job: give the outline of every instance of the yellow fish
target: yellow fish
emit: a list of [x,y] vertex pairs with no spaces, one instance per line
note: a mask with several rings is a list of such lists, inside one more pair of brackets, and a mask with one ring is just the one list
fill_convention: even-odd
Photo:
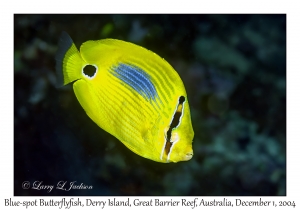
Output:
[[170,64],[153,52],[135,44],[115,39],[106,39],[95,41],[87,41],[82,44],[79,52],[68,34],[64,31],[60,38],[56,59],[56,69],[61,81],[61,86],[73,82],[73,89],[79,102],[89,117],[101,128],[117,138],[127,147],[135,153],[145,158],[164,163],[190,160],[193,155],[192,142],[194,135],[187,96],[182,80]]

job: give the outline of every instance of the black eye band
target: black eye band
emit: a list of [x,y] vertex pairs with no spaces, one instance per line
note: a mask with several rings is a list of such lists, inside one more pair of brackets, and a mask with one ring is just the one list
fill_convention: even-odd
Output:
[[168,155],[170,151],[170,149],[172,145],[171,138],[172,134],[172,130],[178,126],[179,125],[182,114],[183,108],[183,104],[185,100],[185,98],[184,96],[180,96],[178,102],[175,114],[174,113],[168,132],[167,130],[167,134],[166,138],[167,140],[164,151],[165,151],[166,155]]

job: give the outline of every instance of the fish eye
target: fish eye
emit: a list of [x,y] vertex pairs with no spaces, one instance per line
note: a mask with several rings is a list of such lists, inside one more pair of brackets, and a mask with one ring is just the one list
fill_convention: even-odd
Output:
[[82,70],[82,71],[84,75],[85,76],[91,79],[95,76],[97,71],[97,67],[96,65],[92,65],[88,64],[89,65],[84,66]]

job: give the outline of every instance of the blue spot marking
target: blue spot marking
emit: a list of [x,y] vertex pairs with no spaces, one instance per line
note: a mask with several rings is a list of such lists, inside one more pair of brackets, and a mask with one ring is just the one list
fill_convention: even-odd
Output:
[[150,75],[149,75],[140,68],[132,65],[124,64],[120,64],[112,69],[115,70],[111,72],[112,74],[128,85],[141,95],[142,97],[151,102],[152,100],[156,102],[156,99],[158,96],[157,92],[152,82],[151,81]]

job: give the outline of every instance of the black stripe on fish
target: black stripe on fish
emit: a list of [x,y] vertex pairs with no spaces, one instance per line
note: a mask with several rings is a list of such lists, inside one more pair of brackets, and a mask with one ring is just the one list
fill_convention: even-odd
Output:
[[[184,96],[180,96],[178,102],[178,103],[175,114],[173,116],[171,123],[167,132],[167,136],[166,137],[167,141],[165,147],[165,151],[166,155],[168,155],[170,151],[170,149],[173,143],[171,142],[172,130],[175,128],[179,126],[181,118],[183,114],[182,115],[183,108],[183,104],[185,100],[185,98]],[[182,108],[180,109],[179,110],[181,104]]]

